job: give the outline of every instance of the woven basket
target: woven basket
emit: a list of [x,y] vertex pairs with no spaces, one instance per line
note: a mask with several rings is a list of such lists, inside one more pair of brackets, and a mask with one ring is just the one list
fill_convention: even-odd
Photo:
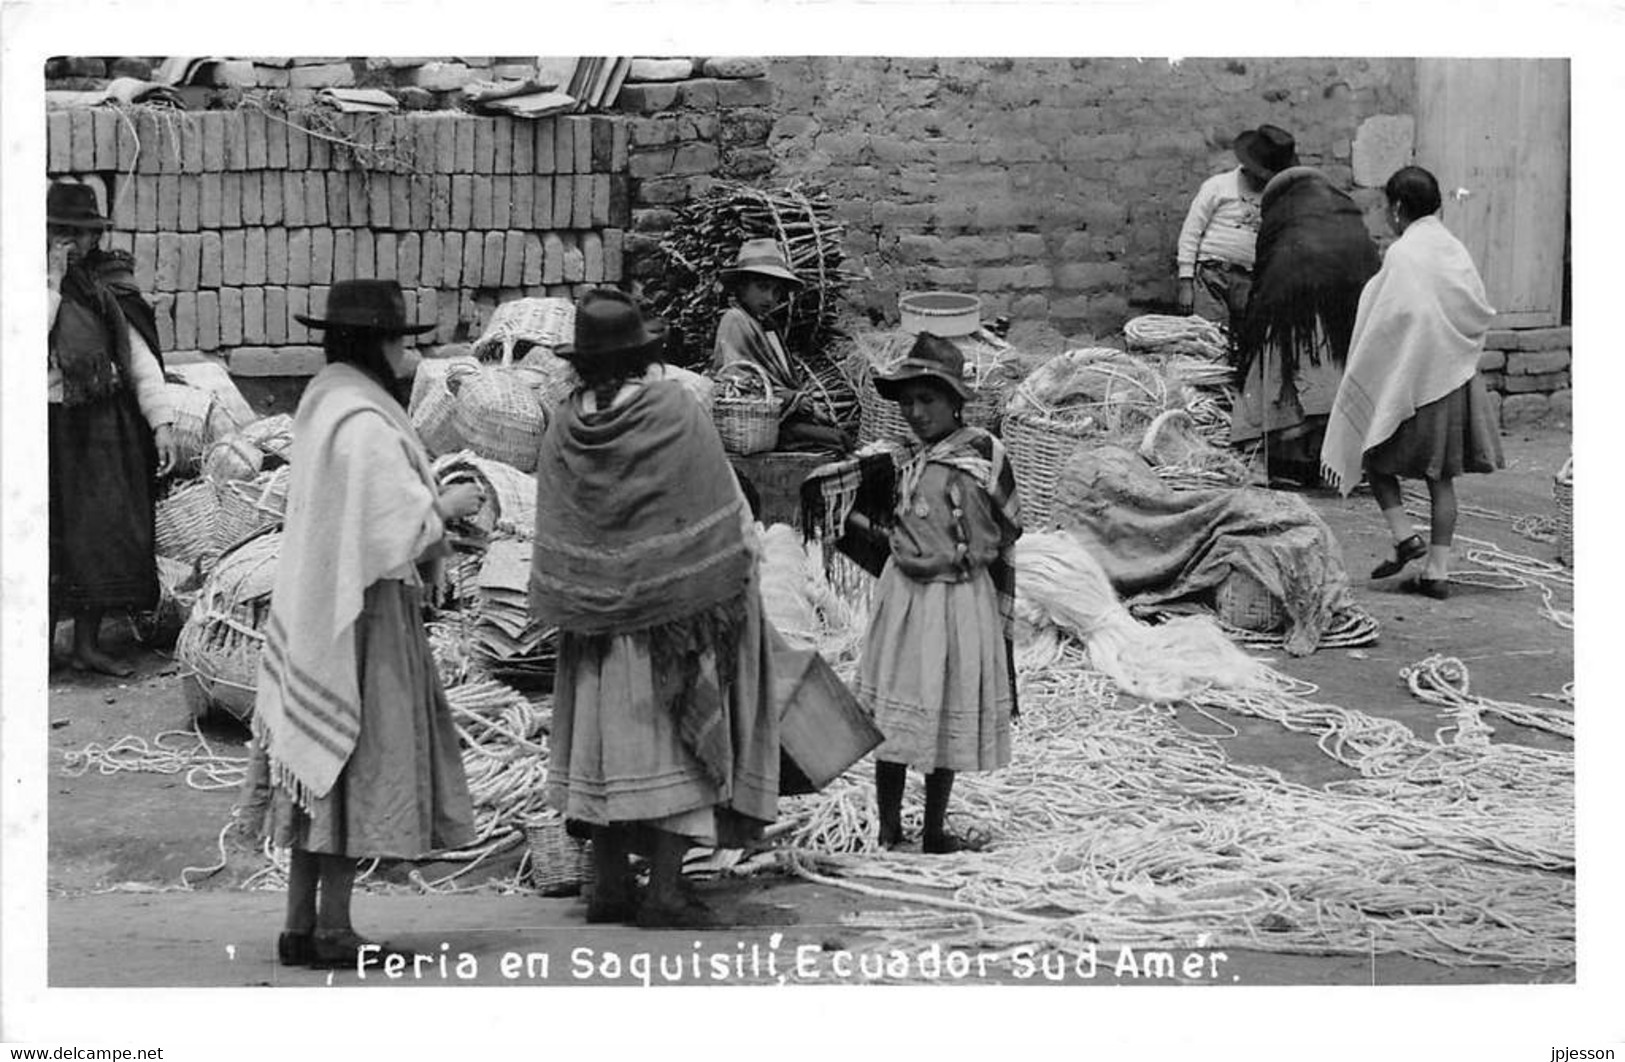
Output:
[[457,390],[452,421],[466,448],[484,457],[502,462],[527,473],[535,470],[541,442],[546,430],[548,414],[519,371],[506,367],[487,367],[463,381]]
[[[1019,369],[1006,358],[1013,348],[986,331],[948,338],[965,357],[966,382],[971,392],[962,412],[965,424],[1000,434],[1008,396],[1019,381]],[[859,445],[890,439],[912,439],[912,433],[894,401],[883,398],[874,385],[875,373],[903,357],[916,337],[902,330],[879,340],[859,340],[857,356],[848,359],[847,370],[854,379],[860,410]]]
[[259,474],[266,456],[257,444],[239,432],[213,442],[206,448],[201,464],[202,476],[217,485],[232,481],[250,480]]
[[196,567],[167,557],[160,556],[156,558],[160,600],[152,610],[132,614],[132,632],[136,641],[145,646],[163,649],[172,647],[191,612],[198,595]]
[[243,425],[215,392],[182,384],[167,384],[173,415],[172,432],[177,451],[176,472],[182,475],[196,473],[199,469],[205,452],[210,444],[235,432]]
[[1572,457],[1570,457],[1554,479],[1554,500],[1556,511],[1557,533],[1557,557],[1560,564],[1574,568],[1573,529],[1573,482]]
[[1030,531],[1047,530],[1054,526],[1056,489],[1067,462],[1080,448],[1102,441],[1098,427],[1091,420],[1071,420],[1028,412],[1012,412],[1005,415],[1002,434],[1018,484],[1023,524]]
[[484,332],[473,344],[473,355],[480,361],[500,361],[504,365],[513,363],[517,345],[522,342],[550,349],[572,340],[574,331],[574,305],[570,300],[561,298],[523,298],[503,303],[496,308]]
[[414,389],[409,404],[409,415],[423,443],[432,456],[464,450],[465,444],[456,420],[457,396],[462,384],[479,372],[480,366],[471,358],[445,360],[427,360],[420,363],[414,382]]
[[1284,627],[1286,618],[1279,602],[1253,575],[1233,567],[1229,575],[1220,583],[1215,592],[1215,603],[1220,620],[1229,626],[1252,632],[1271,633]]
[[285,465],[246,481],[229,481],[218,484],[219,506],[215,538],[216,547],[222,552],[259,531],[281,525],[286,510],[289,473],[289,467]]
[[752,362],[741,361],[730,364],[715,372],[718,385],[733,383],[741,389],[748,374],[758,375],[765,394],[759,396],[741,393],[730,394],[720,386],[713,396],[712,416],[726,451],[740,455],[747,455],[771,450],[777,445],[778,437],[780,404],[769,376],[762,367]]
[[563,817],[550,812],[532,818],[523,825],[529,856],[529,876],[531,884],[545,896],[562,896],[576,893],[591,879],[591,863],[588,845],[569,836]]
[[277,414],[256,420],[240,429],[237,434],[257,446],[264,454],[290,460],[293,438],[293,417],[288,414]]
[[214,525],[218,517],[219,499],[214,485],[204,480],[184,481],[157,502],[154,513],[156,554],[190,565],[219,552],[215,544]]
[[209,706],[221,708],[244,723],[252,716],[257,685],[257,675],[263,639],[259,632],[209,617],[195,607],[176,641],[174,656],[183,669],[183,681],[194,682]]
[[248,541],[220,558],[205,581],[191,613],[176,642],[175,657],[210,703],[245,721],[252,714],[263,635],[259,630],[268,611],[282,535],[271,531]]

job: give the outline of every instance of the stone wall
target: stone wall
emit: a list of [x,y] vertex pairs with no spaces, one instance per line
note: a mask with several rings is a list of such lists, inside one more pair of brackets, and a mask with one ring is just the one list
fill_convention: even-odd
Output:
[[1539,424],[1568,425],[1572,423],[1572,340],[1570,327],[1491,331],[1486,338],[1486,348],[1480,362],[1480,369],[1503,427],[1509,429]]
[[573,296],[588,286],[622,280],[622,235],[628,220],[626,123],[613,115],[572,116],[529,121],[446,112],[403,115],[344,115],[318,110],[280,112],[252,104],[230,110],[91,107],[52,111],[47,116],[47,160],[51,176],[85,179],[99,188],[118,226],[105,243],[134,253],[139,283],[155,304],[165,351],[220,353],[234,375],[299,376],[321,366],[320,338],[296,321],[296,314],[320,315],[331,282],[359,275],[397,279],[405,290],[409,315],[436,328],[421,341],[443,343],[476,337],[498,303],[523,296]]

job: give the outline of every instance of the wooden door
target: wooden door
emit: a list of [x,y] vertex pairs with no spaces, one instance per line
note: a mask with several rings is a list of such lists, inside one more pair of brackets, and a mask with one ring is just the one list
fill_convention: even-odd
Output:
[[1561,323],[1565,267],[1565,223],[1568,204],[1570,79],[1568,59],[1418,59],[1417,162],[1437,175],[1444,197],[1443,220],[1468,248],[1484,279],[1490,303],[1498,309],[1496,328],[1545,327]]

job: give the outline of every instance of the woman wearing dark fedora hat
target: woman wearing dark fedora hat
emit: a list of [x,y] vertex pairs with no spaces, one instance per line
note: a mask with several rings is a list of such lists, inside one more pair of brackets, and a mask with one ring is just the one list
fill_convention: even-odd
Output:
[[[902,844],[901,807],[908,765],[925,773],[924,852],[946,854],[967,843],[946,830],[947,809],[956,772],[994,770],[1010,762],[1010,723],[1016,707],[1012,643],[1015,578],[1012,549],[1022,532],[1015,476],[1001,442],[984,430],[963,425],[962,409],[969,393],[963,379],[963,355],[951,342],[922,333],[900,365],[874,381],[882,397],[896,402],[918,441],[894,458],[895,482],[887,492],[894,508],[882,518],[890,556],[881,571],[854,687],[859,700],[872,711],[886,741],[875,753],[880,842],[888,848]],[[840,519],[861,533],[869,521],[859,512]],[[853,496],[868,493],[861,484]]]
[[733,301],[718,322],[711,367],[718,370],[738,361],[754,363],[766,371],[782,404],[778,447],[783,450],[806,449],[851,450],[851,441],[828,417],[821,415],[804,392],[807,373],[798,369],[788,353],[785,338],[772,320],[791,292],[803,286],[774,238],[760,238],[743,241],[733,266],[721,271],[721,280]]
[[404,336],[426,330],[406,322],[402,291],[393,280],[346,280],[332,285],[323,316],[297,315],[302,324],[321,330],[328,363],[307,385],[295,414],[285,523],[257,685],[253,768],[248,779],[244,829],[260,828],[276,846],[291,848],[286,920],[277,948],[283,965],[353,966],[408,952],[362,939],[351,924],[350,899],[359,858],[413,859],[474,841],[473,814],[456,732],[424,630],[422,608],[425,575],[445,552],[445,523],[479,511],[480,491],[467,483],[439,490],[426,453],[400,403],[397,378],[406,361]]
[[74,667],[123,677],[132,673],[132,665],[107,654],[100,645],[101,621],[108,610],[149,608],[157,599],[154,520],[154,479],[170,472],[176,462],[172,408],[164,383],[150,309],[131,284],[113,276],[121,262],[98,247],[101,234],[110,224],[99,212],[94,189],[84,184],[55,182],[47,192],[49,330],[47,361],[50,597],[52,620],[65,613],[74,619],[73,648],[68,662]]
[[[650,326],[631,297],[609,288],[585,294],[577,306],[574,342],[557,352],[575,367],[583,386],[557,410],[547,429],[535,473],[539,488],[530,597],[539,620],[560,630],[547,800],[572,823],[589,829],[596,874],[587,921],[635,923],[649,928],[709,925],[712,915],[681,889],[682,856],[691,843],[738,847],[775,817],[779,779],[779,720],[769,697],[771,675],[755,572],[755,526],[710,417],[686,389],[661,371],[661,330]],[[652,856],[648,891],[638,899],[627,859],[635,847]]]

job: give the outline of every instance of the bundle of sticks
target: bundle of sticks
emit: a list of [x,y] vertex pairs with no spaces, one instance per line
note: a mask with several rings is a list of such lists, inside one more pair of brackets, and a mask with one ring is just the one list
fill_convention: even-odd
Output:
[[667,265],[662,275],[650,282],[644,291],[652,309],[678,330],[681,345],[670,356],[684,367],[703,368],[711,356],[717,324],[728,303],[722,272],[733,265],[742,242],[755,238],[775,239],[804,286],[793,291],[774,322],[780,330],[793,366],[804,377],[802,389],[813,405],[839,423],[856,418],[856,392],[830,351],[839,338],[837,322],[841,295],[853,277],[845,268],[841,241],[844,230],[825,191],[797,184],[775,189],[762,189],[723,181],[684,206],[660,246]]

